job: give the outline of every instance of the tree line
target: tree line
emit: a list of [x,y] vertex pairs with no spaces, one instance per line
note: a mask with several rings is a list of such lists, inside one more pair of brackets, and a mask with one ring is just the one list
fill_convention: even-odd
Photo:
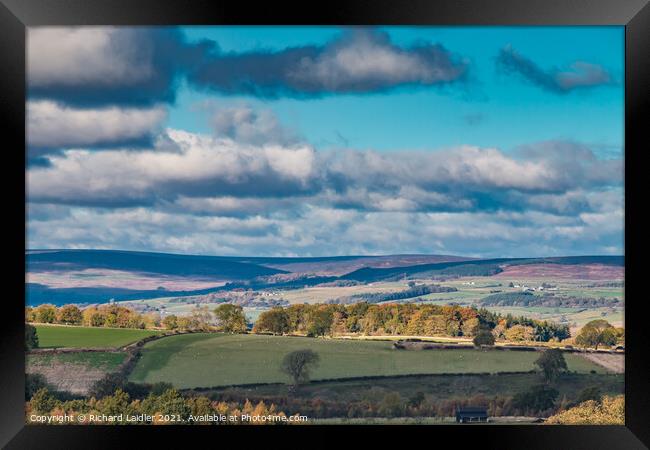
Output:
[[369,303],[377,303],[381,302],[407,299],[421,296],[433,293],[456,292],[457,288],[453,287],[443,286],[435,284],[427,285],[415,285],[413,284],[407,289],[395,292],[385,292],[369,293],[355,294],[350,296],[338,298],[327,303],[341,303],[345,304],[356,303],[362,301]]
[[[263,312],[253,327],[253,332],[280,334],[301,334],[313,337],[349,334],[472,337],[476,345],[492,345],[495,340],[548,342],[569,339],[571,335],[567,325],[533,319],[522,316],[502,315],[483,308],[441,305],[403,303],[372,304],[363,302],[350,305],[336,304],[297,304],[286,307],[276,307]],[[167,315],[162,319],[158,313],[141,314],[129,308],[112,304],[88,307],[82,310],[73,305],[56,306],[45,304],[35,308],[26,307],[26,322],[125,328],[161,328],[174,331],[193,331],[239,333],[247,332],[250,328],[241,305],[223,304],[210,311],[206,306],[196,307],[186,316]],[[605,320],[599,319],[585,325],[575,339],[577,345],[585,347],[624,345],[625,329],[614,327]],[[37,347],[39,342],[33,327],[26,327],[26,344],[28,349]]]
[[[62,401],[50,393],[47,388],[41,388],[31,397],[26,406],[26,417],[29,422],[31,415],[65,416],[65,415],[77,417],[82,414],[86,417],[94,416],[116,416],[121,414],[125,416],[141,416],[143,420],[139,424],[169,424],[169,418],[181,418],[187,420],[191,414],[196,420],[181,422],[186,425],[197,424],[287,424],[291,421],[249,421],[241,420],[242,415],[288,417],[284,412],[278,411],[275,405],[261,401],[256,404],[246,401],[242,403],[219,401],[213,401],[204,396],[184,396],[175,389],[170,388],[158,393],[151,393],[143,399],[132,399],[129,394],[118,388],[113,394],[99,398],[95,397]],[[239,418],[238,422],[215,420],[216,416],[233,416]],[[100,423],[110,425],[119,423],[107,421]],[[79,421],[66,423],[79,424]]]
[[581,308],[590,308],[603,307],[622,306],[623,302],[617,298],[611,298],[577,297],[575,296],[561,297],[550,294],[536,295],[530,292],[508,292],[504,293],[497,293],[489,295],[479,301],[484,306],[521,306],[525,307],[530,306],[558,307]]
[[[142,314],[128,307],[109,304],[87,307],[83,309],[71,304],[58,307],[50,304],[43,304],[36,307],[26,307],[25,312],[26,323],[35,323],[74,325],[93,327],[156,329],[161,328],[178,331],[200,331],[245,332],[248,327],[242,306],[230,304],[220,305],[211,312],[207,306],[196,306],[188,315],[180,316],[169,314],[163,317],[157,312]],[[26,341],[32,339],[26,335]]]
[[464,336],[472,337],[486,330],[493,334],[496,339],[526,340],[547,342],[553,339],[558,341],[571,337],[568,326],[521,317],[505,316],[482,309],[452,305],[410,304],[370,304],[366,302],[349,305],[335,304],[298,304],[283,308],[279,307],[263,312],[254,325],[253,331],[277,334],[295,333],[309,336],[342,335],[340,334],[447,336],[451,337]]

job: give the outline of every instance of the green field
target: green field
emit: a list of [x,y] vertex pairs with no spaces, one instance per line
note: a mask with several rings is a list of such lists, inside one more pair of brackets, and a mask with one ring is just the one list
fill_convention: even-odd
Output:
[[35,325],[39,342],[39,348],[118,348],[152,335],[159,334],[159,331],[152,330],[130,329],[104,328],[46,325]]
[[[247,335],[192,334],[169,337],[150,342],[144,346],[142,356],[131,375],[131,380],[138,382],[169,382],[180,388],[223,386],[256,383],[280,383],[289,381],[280,370],[281,359],[289,352],[298,349],[309,348],[317,352],[321,359],[320,366],[313,372],[312,379],[330,379],[350,377],[422,374],[497,372],[510,371],[527,371],[533,369],[533,362],[540,355],[535,352],[526,352],[467,350],[436,350],[416,351],[394,350],[390,342],[352,341],[294,337]],[[576,355],[567,354],[566,359],[570,370],[586,373],[592,370],[602,373],[604,369]]]

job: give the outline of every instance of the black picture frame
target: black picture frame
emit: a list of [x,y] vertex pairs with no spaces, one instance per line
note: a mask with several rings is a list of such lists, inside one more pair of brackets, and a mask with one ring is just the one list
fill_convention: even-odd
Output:
[[635,295],[642,280],[634,271],[642,262],[642,251],[635,236],[642,223],[640,204],[643,166],[641,156],[647,145],[643,140],[650,100],[650,7],[647,0],[372,0],[332,0],[325,2],[299,4],[268,2],[257,5],[230,0],[205,1],[141,0],[0,0],[0,116],[5,140],[4,155],[5,203],[11,207],[3,219],[7,234],[5,284],[11,287],[4,295],[0,347],[0,396],[2,408],[0,443],[8,448],[120,448],[133,442],[134,434],[145,434],[148,447],[159,441],[171,445],[178,438],[188,447],[199,433],[208,439],[223,439],[225,433],[249,446],[253,436],[275,441],[290,433],[292,442],[310,445],[306,438],[292,435],[319,432],[324,439],[341,440],[339,430],[330,427],[183,427],[180,434],[178,427],[26,426],[24,418],[24,356],[24,282],[20,271],[25,262],[25,188],[25,154],[19,153],[25,142],[25,27],[43,25],[250,25],[273,24],[338,25],[353,24],[376,25],[402,24],[421,25],[625,25],[625,196],[625,232],[626,282],[626,365],[625,370],[626,426],[488,426],[348,427],[345,431],[376,439],[390,434],[418,445],[462,447],[471,440],[482,448],[609,449],[635,449],[650,446],[650,365],[644,336],[647,319],[643,313],[643,298]]

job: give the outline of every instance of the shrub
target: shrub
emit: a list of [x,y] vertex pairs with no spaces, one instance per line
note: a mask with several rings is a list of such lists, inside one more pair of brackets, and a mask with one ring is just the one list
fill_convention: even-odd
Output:
[[601,402],[590,400],[582,403],[577,406],[561,412],[548,418],[547,424],[595,425],[624,425],[625,421],[624,408],[624,395],[614,397],[604,396]]
[[28,351],[35,348],[39,347],[39,342],[37,332],[35,327],[29,324],[25,324],[25,346]]

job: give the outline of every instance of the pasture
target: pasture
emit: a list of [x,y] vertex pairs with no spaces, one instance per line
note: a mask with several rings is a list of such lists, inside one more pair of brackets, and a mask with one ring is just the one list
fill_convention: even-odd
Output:
[[57,325],[35,325],[39,342],[39,348],[118,348],[137,341],[146,337],[162,333],[159,331],[153,330],[88,327]]
[[[289,380],[279,369],[283,356],[294,350],[309,348],[320,354],[320,364],[313,373],[312,379],[332,379],[352,377],[426,374],[528,371],[534,368],[533,362],[540,354],[536,352],[524,352],[484,350],[440,350],[410,351],[393,349],[390,342],[353,340],[323,339],[283,336],[204,334],[192,334],[168,337],[150,342],[143,347],[142,356],[131,375],[130,380],[137,382],[169,382],[179,388],[206,387],[263,383],[283,383]],[[606,372],[603,368],[577,355],[567,354],[566,359],[570,370],[587,373],[592,370],[601,373]]]

